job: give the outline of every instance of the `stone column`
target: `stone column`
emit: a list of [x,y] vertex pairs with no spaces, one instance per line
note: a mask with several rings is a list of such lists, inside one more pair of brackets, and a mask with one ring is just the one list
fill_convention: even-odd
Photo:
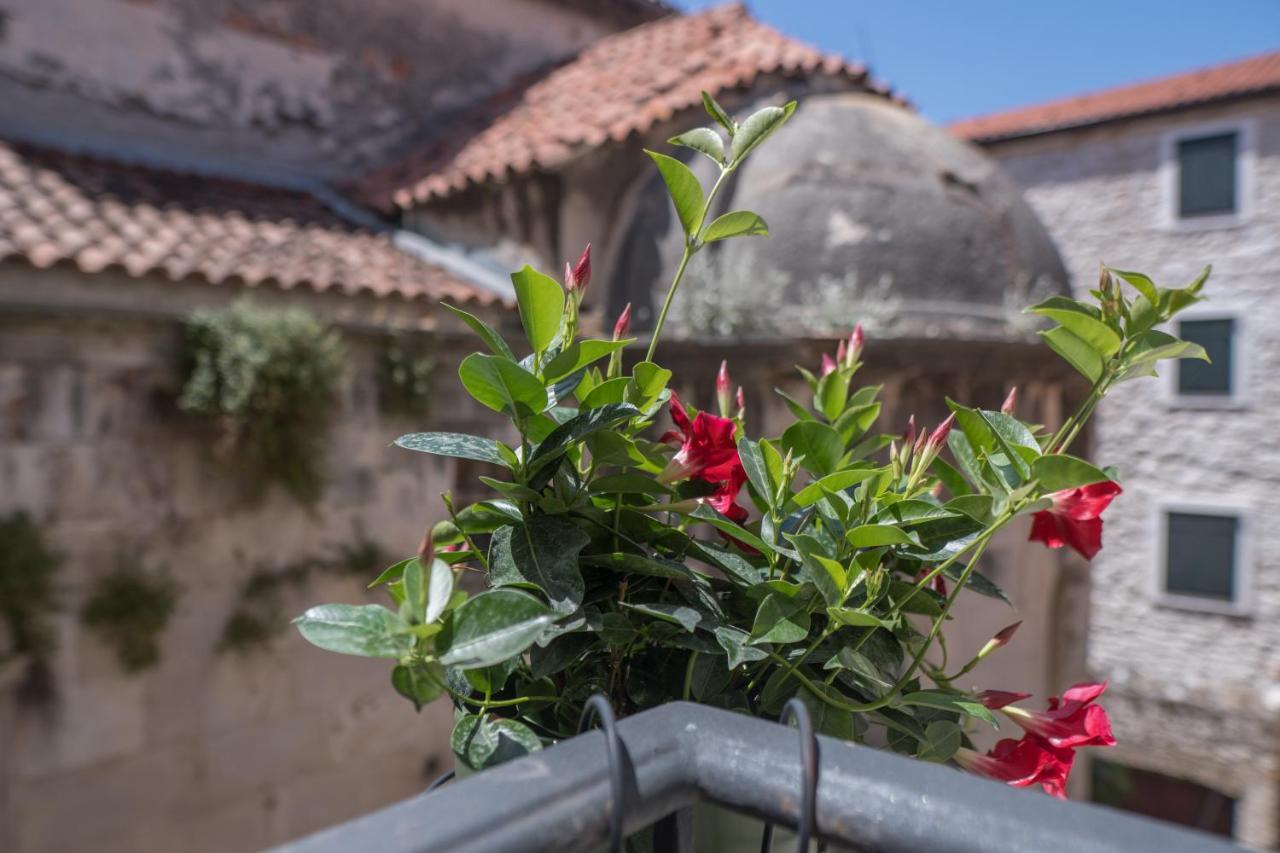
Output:
[[1272,776],[1252,782],[1243,791],[1237,802],[1235,820],[1235,834],[1238,841],[1253,848],[1262,849],[1280,849],[1280,780]]

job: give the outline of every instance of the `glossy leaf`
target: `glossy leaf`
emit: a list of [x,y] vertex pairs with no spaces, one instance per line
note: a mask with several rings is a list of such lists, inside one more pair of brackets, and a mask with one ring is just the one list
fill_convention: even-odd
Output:
[[546,381],[555,381],[571,374],[623,348],[635,339],[624,339],[616,341],[590,340],[577,341],[554,357],[544,368],[543,374]]
[[593,433],[640,414],[635,407],[625,404],[609,404],[582,412],[559,426],[542,441],[531,456],[527,468],[533,485],[532,476],[541,471],[549,464],[558,459],[571,447]]
[[470,598],[454,612],[444,631],[437,638],[437,647],[444,650],[439,659],[443,664],[467,669],[494,665],[524,651],[552,621],[553,613],[546,605],[528,594],[511,589],[495,589]]
[[470,313],[447,303],[440,303],[447,309],[466,323],[484,342],[489,348],[493,354],[515,361],[515,356],[500,334],[484,321]]
[[646,151],[658,167],[687,238],[692,239],[701,222],[705,205],[704,193],[700,183],[691,170],[682,162],[669,156],[651,151]]
[[459,368],[459,375],[463,385],[474,399],[490,409],[523,419],[547,408],[548,401],[545,386],[533,374],[511,361],[501,357],[476,353],[465,358]]
[[810,616],[800,604],[771,592],[760,604],[757,610],[750,635],[750,644],[768,643],[783,644],[799,642],[807,638],[810,626]]
[[453,598],[454,575],[450,566],[442,560],[436,558],[432,563],[427,588],[425,623],[430,624],[436,622],[445,612]]
[[559,331],[564,310],[565,294],[560,284],[553,279],[535,270],[527,264],[520,270],[510,275],[515,290],[520,317],[530,344],[536,354],[543,353],[556,337]]
[[482,716],[468,714],[459,718],[455,724],[450,741],[454,754],[461,763],[472,770],[479,770],[528,755],[541,749],[542,745],[537,735],[526,725],[516,720],[488,715]]
[[444,693],[444,669],[437,663],[412,662],[414,663],[398,665],[392,669],[391,680],[394,689],[401,695],[413,702],[417,711]]
[[1058,327],[1040,333],[1048,345],[1078,371],[1092,382],[1096,382],[1102,373],[1103,367],[1103,358],[1091,345],[1063,327]]
[[793,503],[800,508],[804,508],[822,499],[824,493],[840,491],[851,487],[881,473],[883,469],[877,468],[859,468],[836,472],[807,485],[794,496]]
[[1074,335],[1086,343],[1103,358],[1109,358],[1119,350],[1122,342],[1118,334],[1097,316],[1097,311],[1074,300],[1060,296],[1053,296],[1029,310],[1055,321]]
[[759,443],[745,437],[740,439],[737,445],[740,460],[749,481],[766,503],[772,506],[775,487],[772,482],[763,452]]
[[966,695],[939,691],[919,691],[904,695],[901,699],[902,704],[928,707],[940,710],[960,713],[988,723],[994,728],[998,728],[998,724],[993,714],[980,702]]
[[767,223],[758,214],[748,211],[733,211],[719,216],[704,229],[700,239],[705,243],[710,243],[725,239],[742,236],[769,236]]
[[723,141],[720,135],[710,128],[696,128],[669,139],[667,143],[686,147],[698,151],[711,159],[718,165],[723,165],[725,152]]
[[703,614],[696,609],[687,605],[662,603],[640,603],[624,602],[623,606],[629,609],[669,623],[678,625],[688,632],[693,632],[704,618]]
[[955,722],[948,720],[935,720],[926,726],[924,739],[920,741],[917,756],[925,760],[939,762],[945,762],[951,759],[962,745],[962,738],[963,732]]
[[713,633],[717,641],[727,654],[727,666],[731,671],[743,663],[758,661],[767,657],[767,653],[763,650],[749,645],[750,638],[747,633],[737,628],[723,626],[715,629]]
[[796,109],[796,101],[790,101],[784,107],[768,106],[757,111],[742,122],[733,138],[732,145],[732,164],[739,164],[749,153],[786,122]]
[[782,447],[790,451],[797,457],[803,456],[801,466],[820,477],[832,473],[838,464],[844,450],[844,443],[837,431],[830,426],[814,421],[803,421],[790,425],[782,435]]
[[508,464],[499,449],[499,442],[486,438],[453,432],[424,432],[402,435],[394,441],[395,445],[405,449],[437,455],[478,461],[503,466]]
[[894,526],[881,524],[867,524],[851,529],[846,535],[847,540],[856,548],[869,548],[887,545],[912,544],[920,544],[917,536]]
[[731,137],[736,133],[736,124],[728,114],[708,92],[704,90],[701,93],[702,102],[707,113],[728,132]]
[[503,528],[494,534],[489,554],[489,577],[494,586],[530,585],[546,597],[553,610],[559,613],[571,613],[582,603],[584,583],[578,564],[578,555],[590,539],[584,530],[565,518],[557,516],[535,516],[526,523]]
[[406,632],[407,626],[395,613],[379,605],[357,605],[331,604],[311,608],[294,621],[303,637],[317,647],[335,652],[361,656],[397,659],[408,653],[412,645],[411,639]]
[[1031,476],[1039,481],[1044,490],[1052,492],[1075,488],[1093,483],[1103,482],[1111,479],[1106,473],[1086,461],[1064,454],[1053,454],[1040,457],[1031,465]]

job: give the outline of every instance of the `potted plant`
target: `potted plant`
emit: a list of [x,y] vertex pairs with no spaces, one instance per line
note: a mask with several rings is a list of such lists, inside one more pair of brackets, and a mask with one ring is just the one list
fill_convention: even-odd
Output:
[[[578,308],[590,278],[590,248],[559,282],[527,266],[511,276],[526,340],[514,346],[481,320],[453,307],[487,350],[465,357],[458,376],[475,401],[511,419],[518,442],[439,431],[402,436],[401,448],[490,463],[492,497],[461,508],[444,495],[449,517],[435,525],[415,556],[392,565],[372,583],[388,591],[394,607],[329,605],[311,608],[296,621],[303,636],[323,649],[392,659],[392,686],[418,707],[445,696],[457,710],[452,743],[461,766],[479,770],[575,734],[586,698],[602,692],[622,716],[680,698],[774,719],[790,697],[801,697],[821,732],[1062,795],[1075,748],[1113,744],[1107,715],[1095,701],[1104,685],[1076,685],[1038,711],[1025,705],[1026,693],[962,690],[959,679],[1012,636],[1014,626],[999,633],[971,660],[947,667],[930,656],[962,590],[1001,594],[977,569],[991,538],[1018,516],[1034,515],[1031,538],[1092,557],[1101,545],[1102,511],[1120,491],[1114,474],[1068,452],[1101,399],[1118,383],[1153,374],[1159,360],[1205,356],[1203,350],[1156,328],[1198,298],[1209,271],[1181,290],[1161,288],[1142,275],[1105,268],[1089,302],[1056,296],[1030,309],[1053,322],[1044,341],[1092,383],[1083,405],[1052,433],[1017,419],[1012,395],[1001,411],[983,411],[949,400],[951,417],[927,430],[909,422],[900,437],[875,432],[877,388],[856,385],[864,343],[860,327],[813,374],[802,369],[812,399],[788,402],[795,419],[779,436],[751,436],[724,368],[717,384],[717,412],[694,410],[667,388],[672,374],[652,359],[689,258],[710,242],[768,233],[760,216],[741,210],[705,221],[722,182],[790,115],[794,105],[767,107],[737,124],[705,93],[705,108],[721,129],[700,128],[670,140],[715,160],[721,174],[708,193],[681,161],[651,151],[685,231],[685,250],[642,361],[624,370],[621,350],[630,345],[628,308],[607,340],[579,337]],[[981,754],[969,739],[974,727],[996,724],[1000,712],[1026,732]],[[480,572],[486,588],[473,596],[458,589],[460,572]]]

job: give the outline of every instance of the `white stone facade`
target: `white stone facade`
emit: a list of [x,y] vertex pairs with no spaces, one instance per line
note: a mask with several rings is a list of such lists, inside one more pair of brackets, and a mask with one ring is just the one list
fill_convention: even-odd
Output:
[[[1170,377],[1122,384],[1102,407],[1096,422],[1096,459],[1120,464],[1124,493],[1107,512],[1103,550],[1093,562],[1088,662],[1093,674],[1111,679],[1110,708],[1120,744],[1113,756],[1119,761],[1199,782],[1238,799],[1235,826],[1238,838],[1263,848],[1280,844],[1280,529],[1269,521],[1280,511],[1280,444],[1275,421],[1280,412],[1280,97],[1271,95],[996,143],[987,147],[1024,188],[1026,196],[1054,237],[1079,293],[1096,285],[1099,262],[1147,273],[1163,286],[1184,286],[1206,262],[1214,265],[1204,310],[1234,316],[1239,330],[1237,371],[1241,392],[1227,405],[1198,408],[1176,402]],[[1247,586],[1237,615],[1172,607],[1158,599],[1156,581],[1161,559],[1161,511],[1169,505],[1229,507],[1244,517],[1239,580]],[[1180,134],[1221,129],[1239,130],[1240,216],[1202,224],[1179,224],[1172,215],[1171,144]]]

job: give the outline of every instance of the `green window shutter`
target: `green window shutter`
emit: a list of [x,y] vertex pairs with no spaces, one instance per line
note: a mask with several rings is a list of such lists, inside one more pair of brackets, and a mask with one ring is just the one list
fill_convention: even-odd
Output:
[[1165,577],[1165,588],[1168,593],[1229,602],[1235,600],[1235,568],[1238,552],[1239,517],[1231,516],[1170,512],[1167,517],[1167,539]]
[[1182,394],[1213,394],[1228,395],[1233,392],[1233,340],[1236,332],[1234,319],[1227,318],[1208,320],[1184,320],[1179,325],[1179,337],[1203,346],[1212,361],[1208,363],[1197,359],[1186,359],[1178,362],[1178,391]]
[[1181,140],[1177,145],[1179,172],[1179,216],[1191,217],[1232,213],[1236,211],[1236,179],[1238,136],[1235,132],[1205,137]]

